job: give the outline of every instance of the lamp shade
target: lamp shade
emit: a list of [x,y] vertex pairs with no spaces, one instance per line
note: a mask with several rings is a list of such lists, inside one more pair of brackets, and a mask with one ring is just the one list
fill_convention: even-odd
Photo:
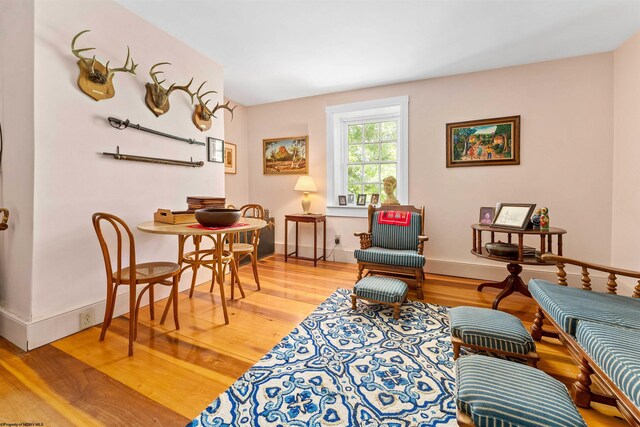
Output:
[[304,175],[299,178],[293,190],[299,191],[306,192],[316,192],[317,190],[315,183],[312,177],[308,175]]

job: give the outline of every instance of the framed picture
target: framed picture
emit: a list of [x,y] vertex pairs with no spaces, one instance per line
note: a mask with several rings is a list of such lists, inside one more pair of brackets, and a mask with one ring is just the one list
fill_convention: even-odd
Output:
[[236,145],[229,142],[225,142],[224,147],[224,156],[225,174],[237,174],[236,163]]
[[501,203],[495,215],[494,220],[491,225],[495,227],[508,228],[520,230],[525,230],[527,227],[535,207],[535,204],[525,204]]
[[370,204],[376,206],[379,202],[379,194],[373,194],[371,195]]
[[207,158],[209,162],[223,163],[224,159],[224,141],[216,138],[208,137],[207,140],[207,150],[208,154]]
[[479,219],[479,223],[483,225],[491,225],[493,222],[495,214],[495,208],[493,207],[482,207],[480,208]]
[[308,174],[308,163],[307,159],[308,153],[308,136],[301,136],[297,137],[292,137],[269,139],[263,139],[263,174],[268,175],[297,174]]
[[347,204],[347,199],[346,195],[339,195],[338,198],[338,202],[340,206],[346,206]]
[[358,194],[357,199],[357,204],[358,206],[362,206],[366,205],[366,194]]
[[506,165],[520,165],[520,116],[505,117],[452,123],[446,124],[446,167],[473,166]]
[[355,203],[355,194],[348,194],[347,196],[348,204],[350,205],[354,205]]

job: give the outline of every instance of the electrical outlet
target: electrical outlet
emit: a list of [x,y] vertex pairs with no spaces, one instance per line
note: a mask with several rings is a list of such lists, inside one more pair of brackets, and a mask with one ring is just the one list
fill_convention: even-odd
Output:
[[340,244],[341,237],[338,233],[337,235],[336,233],[334,241],[336,245],[339,244]]
[[95,309],[91,308],[84,311],[80,312],[79,317],[79,325],[81,330],[84,329],[88,328],[94,325],[94,310]]

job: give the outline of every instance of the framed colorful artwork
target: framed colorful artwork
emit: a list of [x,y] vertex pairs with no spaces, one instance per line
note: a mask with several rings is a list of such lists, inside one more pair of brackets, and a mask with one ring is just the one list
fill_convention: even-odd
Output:
[[268,139],[263,139],[263,174],[268,175],[299,174],[308,174],[308,136],[300,136],[298,137],[292,137]]
[[491,225],[494,219],[495,213],[495,208],[493,207],[482,207],[480,208],[479,219],[479,223],[483,225]]
[[509,165],[520,165],[520,116],[510,116],[506,117],[469,121],[446,124],[446,167],[472,166]]
[[224,158],[225,174],[237,174],[236,163],[236,145],[232,143],[225,142],[224,153]]

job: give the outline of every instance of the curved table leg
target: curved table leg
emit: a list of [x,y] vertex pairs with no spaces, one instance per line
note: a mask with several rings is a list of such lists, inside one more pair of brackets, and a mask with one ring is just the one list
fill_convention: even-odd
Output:
[[519,276],[522,270],[522,266],[516,263],[508,263],[507,268],[510,274],[506,279],[501,282],[491,282],[483,283],[478,286],[477,291],[481,291],[486,287],[502,289],[502,290],[496,297],[492,305],[492,309],[497,309],[500,301],[514,292],[520,293],[528,297],[532,297],[527,287]]
[[224,267],[222,261],[222,256],[223,252],[224,242],[223,234],[216,234],[216,249],[215,247],[216,255],[215,266],[214,270],[212,274],[217,274],[219,281],[219,286],[222,306],[225,320],[225,324],[229,324],[229,319],[228,317],[226,300],[224,290]]

